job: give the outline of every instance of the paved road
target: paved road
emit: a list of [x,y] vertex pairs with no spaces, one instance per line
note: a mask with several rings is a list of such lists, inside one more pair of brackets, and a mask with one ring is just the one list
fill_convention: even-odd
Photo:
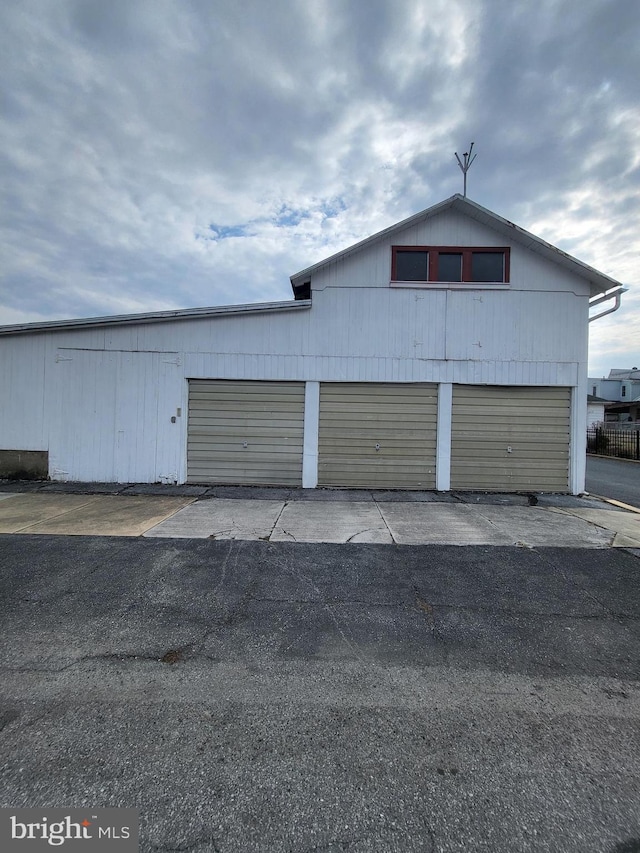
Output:
[[556,851],[564,853],[636,853],[640,848],[640,576],[638,558],[621,549],[350,545],[29,535],[0,536],[0,806],[135,806],[142,814],[141,851],[361,853],[365,851]]
[[586,487],[588,492],[602,496],[616,499],[640,508],[640,463],[620,460],[613,458],[587,456],[587,466]]

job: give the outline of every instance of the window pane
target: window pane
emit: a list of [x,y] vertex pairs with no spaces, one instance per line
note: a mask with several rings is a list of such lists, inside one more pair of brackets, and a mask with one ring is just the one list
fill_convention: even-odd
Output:
[[504,282],[504,252],[472,252],[472,261],[471,280],[479,282]]
[[462,253],[439,253],[438,258],[438,280],[444,282],[458,282],[462,281]]
[[428,281],[428,252],[424,251],[396,251],[396,280],[401,281]]

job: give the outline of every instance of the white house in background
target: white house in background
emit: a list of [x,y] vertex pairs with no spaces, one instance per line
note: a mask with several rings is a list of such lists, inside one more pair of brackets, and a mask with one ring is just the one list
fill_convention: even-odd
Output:
[[611,402],[626,402],[640,397],[640,370],[635,367],[629,369],[611,369],[608,377],[597,378],[593,377],[588,377],[588,393],[600,397]]
[[605,408],[606,400],[588,393],[587,402],[587,428],[592,428],[603,423],[605,419]]
[[637,428],[640,418],[640,370],[636,367],[629,369],[611,369],[607,378],[588,378],[588,392],[599,396],[604,399],[604,420],[608,426],[614,427],[618,425]]
[[375,488],[519,490],[581,492],[584,488],[589,306],[620,295],[619,283],[468,199],[456,195],[292,276],[293,301],[0,327],[2,414],[0,425],[0,464],[6,476],[30,468],[56,480],[216,483]]

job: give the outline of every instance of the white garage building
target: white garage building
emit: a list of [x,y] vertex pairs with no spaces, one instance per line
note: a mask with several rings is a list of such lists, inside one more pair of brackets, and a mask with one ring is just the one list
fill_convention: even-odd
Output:
[[619,283],[458,194],[293,276],[294,301],[0,327],[2,415],[0,422],[0,474],[16,476],[29,470],[62,481],[172,482],[419,489],[581,492],[584,488],[589,304],[620,292]]

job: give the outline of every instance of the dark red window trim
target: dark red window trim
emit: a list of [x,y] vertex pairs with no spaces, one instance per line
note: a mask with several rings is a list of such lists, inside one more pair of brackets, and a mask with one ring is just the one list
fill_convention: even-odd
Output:
[[438,259],[439,253],[457,253],[462,254],[462,283],[473,283],[471,272],[472,254],[481,252],[494,253],[502,252],[504,256],[504,277],[502,282],[478,282],[484,284],[510,283],[510,247],[490,247],[484,246],[480,247],[440,246],[392,246],[391,281],[397,281],[397,253],[411,251],[428,252],[428,273],[430,282],[439,282],[438,273]]

